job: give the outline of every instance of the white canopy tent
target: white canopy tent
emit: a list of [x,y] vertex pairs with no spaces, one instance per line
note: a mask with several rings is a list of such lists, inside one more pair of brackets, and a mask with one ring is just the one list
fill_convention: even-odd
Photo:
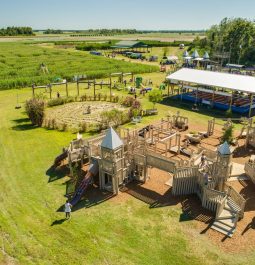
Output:
[[245,92],[248,93],[255,94],[255,78],[251,76],[248,76],[232,74],[217,72],[201,70],[190,69],[186,68],[183,68],[165,77],[169,80],[191,83],[215,87],[224,88],[232,90]]
[[[223,88],[228,89],[232,91],[238,91],[247,93],[251,95],[250,99],[249,116],[250,118],[252,108],[255,108],[253,101],[255,93],[255,78],[251,76],[238,75],[234,74],[225,73],[200,70],[191,69],[183,68],[173,73],[166,77],[170,82],[170,83],[175,84],[180,82],[182,85],[181,91],[185,88],[184,83],[201,85],[213,87],[218,88]],[[230,104],[231,107],[233,100],[233,92],[232,94]],[[201,88],[196,87],[197,93]]]

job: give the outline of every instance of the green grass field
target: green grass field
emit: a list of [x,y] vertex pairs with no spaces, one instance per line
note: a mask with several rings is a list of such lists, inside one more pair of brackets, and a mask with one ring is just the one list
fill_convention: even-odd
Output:
[[[255,257],[253,253],[226,254],[204,236],[200,234],[195,221],[179,222],[180,216],[182,212],[180,206],[172,206],[150,209],[148,205],[131,197],[126,200],[118,201],[114,198],[88,208],[82,208],[74,212],[70,221],[63,222],[64,213],[56,211],[65,201],[65,184],[67,177],[48,183],[47,169],[51,166],[53,160],[59,153],[62,147],[67,145],[76,136],[70,133],[32,127],[27,119],[23,109],[15,110],[16,96],[18,92],[22,103],[31,96],[31,89],[25,89],[18,91],[14,89],[0,92],[0,111],[1,115],[0,132],[1,185],[0,202],[0,229],[1,239],[0,264],[126,264],[163,264],[254,264]],[[143,120],[144,124],[164,116],[170,111],[173,113],[178,109],[158,104],[159,113],[158,117],[151,117]],[[183,114],[187,115],[194,121],[206,124],[208,116],[182,110]],[[156,84],[165,75],[151,74]],[[145,107],[152,107],[146,97],[141,99]]]
[[[0,89],[15,88],[29,86],[34,82],[39,85],[47,84],[53,81],[55,77],[59,77],[72,80],[74,75],[86,74],[88,78],[100,78],[105,77],[114,72],[126,72],[143,73],[156,71],[158,68],[154,66],[149,66],[138,64],[130,64],[126,62],[119,62],[100,56],[94,56],[87,53],[75,51],[68,51],[57,49],[48,49],[36,45],[20,43],[0,43]],[[44,73],[40,68],[40,63],[43,63],[47,66],[49,73]]]

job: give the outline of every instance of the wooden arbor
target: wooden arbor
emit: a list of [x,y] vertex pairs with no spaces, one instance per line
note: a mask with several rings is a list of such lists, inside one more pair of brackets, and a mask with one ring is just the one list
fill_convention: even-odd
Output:
[[52,96],[52,88],[55,86],[65,85],[66,96],[68,97],[69,96],[68,87],[68,83],[66,79],[65,82],[51,83],[47,85],[41,86],[36,86],[34,83],[32,86],[32,96],[35,97],[35,89],[40,88],[45,88],[48,93],[49,91],[50,98],[51,100]]

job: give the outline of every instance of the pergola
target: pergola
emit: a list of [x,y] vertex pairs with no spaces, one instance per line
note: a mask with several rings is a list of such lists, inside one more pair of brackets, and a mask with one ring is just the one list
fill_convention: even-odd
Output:
[[249,94],[250,96],[249,116],[251,115],[251,111],[255,106],[253,103],[253,99],[255,92],[255,78],[250,76],[241,75],[209,71],[183,68],[167,76],[167,79],[172,83],[176,83],[181,84],[181,94],[183,93],[183,89],[186,88],[192,89],[196,89],[196,95],[198,94],[198,90],[204,90],[201,88],[189,86],[184,87],[185,84],[189,85],[192,84],[205,86],[214,88],[211,90],[204,89],[213,94],[212,99],[213,99],[218,87],[219,88],[223,88],[232,91],[232,94],[221,92],[226,96],[231,97],[229,107],[232,107],[233,99],[233,92],[236,91],[243,92]]

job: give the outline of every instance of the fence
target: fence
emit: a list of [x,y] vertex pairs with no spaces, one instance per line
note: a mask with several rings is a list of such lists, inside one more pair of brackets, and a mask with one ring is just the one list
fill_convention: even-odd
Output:
[[227,184],[226,185],[228,189],[227,190],[227,194],[235,203],[240,209],[237,209],[238,212],[239,210],[239,217],[242,218],[243,218],[245,206],[246,200],[232,187]]
[[175,161],[169,158],[164,157],[161,155],[148,151],[146,153],[146,162],[147,166],[151,166],[162,170],[165,171],[173,173],[175,172],[176,168],[177,161]]
[[215,212],[217,211],[217,207],[221,204],[226,194],[226,193],[204,187],[203,189],[202,206],[207,209],[212,211]]
[[173,195],[185,195],[192,194],[196,193],[197,189],[197,177],[198,167],[191,167],[187,168],[177,169],[176,170],[175,174],[173,178],[173,182],[172,191]]
[[247,163],[245,165],[244,171],[245,169],[245,172],[250,178],[255,185],[255,164]]

